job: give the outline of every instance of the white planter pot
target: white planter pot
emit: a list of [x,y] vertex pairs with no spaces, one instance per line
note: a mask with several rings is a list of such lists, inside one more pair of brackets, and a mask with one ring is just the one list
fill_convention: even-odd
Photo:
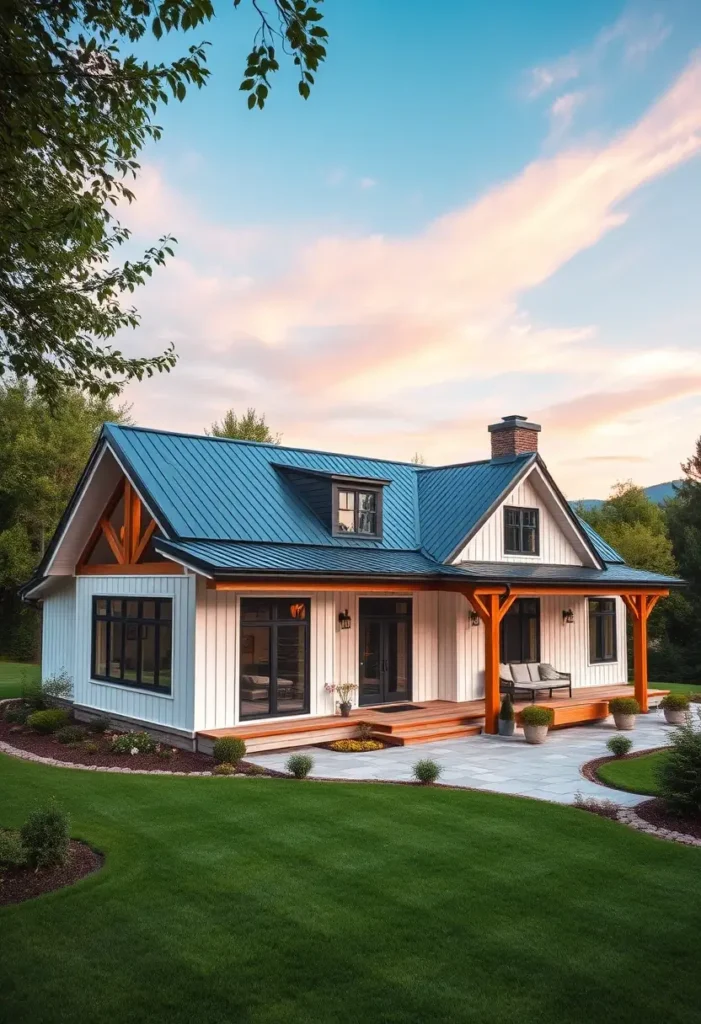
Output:
[[619,714],[613,713],[614,721],[617,729],[623,731],[630,731],[634,729],[636,716],[631,714]]
[[685,711],[680,709],[670,709],[664,708],[664,713],[666,721],[669,724],[679,726],[685,724]]
[[526,742],[533,744],[542,744],[546,739],[549,728],[547,725],[532,725],[524,724],[523,728]]

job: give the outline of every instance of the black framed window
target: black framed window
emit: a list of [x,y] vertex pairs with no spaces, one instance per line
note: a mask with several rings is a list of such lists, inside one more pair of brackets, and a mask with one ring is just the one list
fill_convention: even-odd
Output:
[[516,600],[503,619],[501,627],[501,659],[502,663],[525,662],[540,662],[540,599],[524,598]]
[[172,683],[172,598],[131,598],[93,597],[91,674],[93,679],[170,695]]
[[539,555],[539,509],[533,508],[504,507],[504,549],[507,554]]
[[334,490],[334,534],[340,535],[347,534],[378,537],[381,533],[381,491],[374,489],[355,488],[337,485]]
[[242,719],[302,714],[309,712],[309,628],[310,600],[294,598],[242,598],[240,605],[241,624],[240,631],[240,710]]
[[588,603],[589,631],[589,657],[590,663],[599,663],[617,661],[616,602],[613,598],[589,598]]

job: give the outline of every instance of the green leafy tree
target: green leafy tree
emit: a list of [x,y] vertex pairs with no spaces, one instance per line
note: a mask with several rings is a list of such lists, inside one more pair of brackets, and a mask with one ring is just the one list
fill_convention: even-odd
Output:
[[[38,394],[56,404],[63,388],[79,388],[104,399],[116,395],[127,380],[169,370],[175,363],[174,349],[141,359],[125,355],[111,343],[120,330],[139,325],[138,312],[124,301],[172,254],[172,239],[165,235],[139,258],[119,263],[115,256],[130,234],[115,217],[116,204],[135,198],[127,183],[138,173],[138,155],[147,142],[159,139],[162,131],[154,120],[158,107],[172,99],[182,101],[191,87],[201,88],[207,81],[206,42],[197,42],[172,63],[150,63],[128,51],[148,35],[196,31],[215,16],[214,0],[4,0],[0,6],[0,374],[34,380]],[[324,59],[326,31],[321,25],[320,0],[250,0],[260,19],[241,85],[250,108],[265,106],[272,76],[279,68],[276,46],[291,57],[299,72],[299,93],[307,98],[320,62]]]
[[688,584],[678,611],[670,623],[670,640],[677,652],[682,652],[679,669],[680,677],[693,682],[701,682],[701,436],[696,443],[694,453],[681,467],[684,475],[682,482],[677,488],[674,498],[666,503],[666,516],[674,553],[679,566],[679,572]]
[[77,391],[67,392],[53,408],[28,384],[0,384],[0,655],[22,658],[32,656],[36,650],[37,630],[36,612],[20,604],[16,588],[30,577],[64,510],[104,421],[125,421],[128,410],[115,408],[106,400],[87,397]]
[[237,416],[233,409],[229,409],[220,422],[215,421],[209,430],[204,431],[211,436],[234,439],[269,443],[279,445],[282,435],[278,433],[273,433],[266,422],[265,414],[258,414],[254,407],[249,407],[244,415]]

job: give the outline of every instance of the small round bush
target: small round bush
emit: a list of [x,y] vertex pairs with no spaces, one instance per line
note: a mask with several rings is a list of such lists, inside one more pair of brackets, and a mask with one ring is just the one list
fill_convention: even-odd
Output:
[[640,706],[638,701],[633,697],[617,697],[609,700],[609,709],[612,714],[631,715],[636,715],[640,713]]
[[32,713],[32,709],[27,704],[21,704],[10,707],[6,710],[4,716],[5,721],[12,724],[26,724],[28,717]]
[[110,723],[109,718],[102,716],[94,719],[87,723],[87,727],[89,731],[95,734],[103,734],[109,729]]
[[120,755],[151,754],[155,752],[157,745],[155,740],[146,732],[132,732],[116,735],[113,739],[111,745],[112,752]]
[[689,707],[690,699],[686,694],[680,693],[668,693],[660,702],[660,708],[672,711],[680,711],[685,710]]
[[174,755],[174,751],[170,746],[159,745],[157,748],[156,753],[158,757],[164,760],[171,760]]
[[236,765],[245,757],[246,751],[246,746],[244,740],[238,737],[222,737],[215,741],[213,749],[213,755],[215,760],[219,763],[228,763]]
[[27,719],[27,724],[36,732],[42,734],[48,734],[53,733],[65,726],[69,724],[69,715],[65,710],[59,709],[47,709],[33,712]]
[[435,783],[442,773],[443,770],[441,766],[431,759],[421,759],[414,764],[412,768],[412,773],[415,780],[422,784],[427,785]]
[[536,705],[529,705],[520,712],[521,723],[525,725],[542,726],[551,726],[554,718],[553,709],[547,707]]
[[66,725],[56,731],[55,738],[59,743],[66,744],[78,743],[85,739],[86,735],[86,731],[83,727],[75,725]]
[[632,747],[632,742],[628,737],[621,735],[617,735],[610,738],[607,743],[608,750],[616,757],[623,757],[629,752]]
[[9,830],[0,830],[0,869],[16,867],[21,867],[26,863],[27,855],[18,832]]
[[22,844],[26,851],[28,864],[37,869],[51,868],[65,863],[69,852],[69,817],[57,804],[52,803],[45,808],[34,811],[22,827],[20,834]]
[[305,779],[313,767],[314,763],[312,756],[303,754],[293,754],[288,759],[286,763],[286,767],[293,776],[298,779]]
[[81,746],[84,752],[89,755],[93,755],[99,752],[99,747],[97,743],[93,741],[88,740]]
[[499,718],[504,721],[509,721],[514,720],[515,714],[512,700],[510,694],[506,694],[502,700],[499,714]]
[[372,740],[373,736],[372,735],[374,726],[372,724],[361,722],[357,727],[357,739],[364,742]]
[[213,774],[221,776],[229,776],[235,774],[236,770],[236,765],[227,762],[223,762],[215,765],[213,770]]

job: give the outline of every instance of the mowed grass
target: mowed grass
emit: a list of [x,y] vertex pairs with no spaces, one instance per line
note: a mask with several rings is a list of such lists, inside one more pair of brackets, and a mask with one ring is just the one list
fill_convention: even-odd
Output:
[[0,700],[20,696],[22,685],[25,678],[29,681],[38,680],[41,674],[39,665],[33,664],[4,661],[0,660]]
[[297,782],[288,780],[142,777],[54,769],[0,756],[0,825],[19,826],[29,808],[56,796],[72,815],[72,832],[106,852],[105,869],[76,886],[0,912],[0,1019],[14,1022],[168,1022],[172,1024],[290,1024],[372,1022],[585,1022],[697,1021],[701,995],[701,974],[698,970],[698,908],[701,903],[701,851],[661,842],[576,809],[491,794],[402,786]]
[[597,773],[604,782],[616,788],[642,794],[657,795],[659,791],[656,779],[656,771],[668,756],[668,751],[661,750],[644,756],[627,759],[613,760],[600,766]]

